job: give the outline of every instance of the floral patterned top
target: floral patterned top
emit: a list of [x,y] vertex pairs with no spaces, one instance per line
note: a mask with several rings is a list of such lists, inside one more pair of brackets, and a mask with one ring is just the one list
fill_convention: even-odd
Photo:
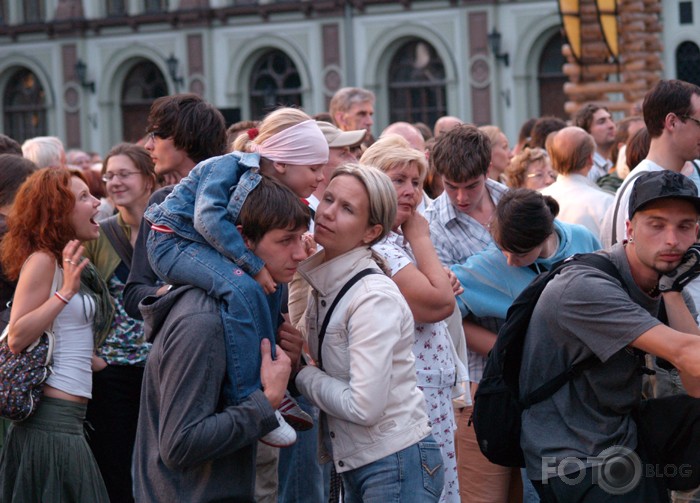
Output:
[[145,341],[143,326],[143,322],[128,316],[123,307],[123,298],[124,284],[114,273],[107,284],[115,305],[115,312],[111,330],[105,341],[97,350],[97,355],[104,359],[109,365],[129,365],[144,366],[152,344]]
[[[413,352],[416,359],[416,368],[419,373],[419,385],[423,385],[420,371],[437,371],[441,370],[454,373],[455,363],[452,354],[452,344],[446,323],[442,321],[435,323],[415,323],[415,337]],[[387,262],[392,276],[411,263],[415,264],[415,259],[409,244],[402,234],[391,231],[386,237],[372,247],[374,251],[381,255]],[[435,386],[435,376],[430,374],[424,374],[424,379]],[[455,382],[451,382],[445,386],[450,388]]]

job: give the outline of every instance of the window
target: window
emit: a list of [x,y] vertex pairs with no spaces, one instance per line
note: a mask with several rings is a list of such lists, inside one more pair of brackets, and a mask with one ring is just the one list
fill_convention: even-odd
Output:
[[127,11],[126,4],[125,0],[107,0],[106,13],[107,17],[119,17],[127,15]]
[[446,81],[444,65],[434,48],[428,43],[422,40],[414,40],[403,45],[397,50],[390,63],[388,79],[389,85],[389,100],[390,122],[403,121],[412,122],[422,122],[431,126],[440,117],[446,114]]
[[45,93],[35,74],[26,68],[16,72],[9,80],[3,96],[4,116],[4,133],[21,143],[25,140],[37,136],[45,136],[47,132],[47,118]]
[[145,0],[145,13],[162,13],[168,11],[168,0]]
[[8,20],[6,16],[7,14],[6,0],[0,0],[0,25],[4,25],[8,24]]
[[679,3],[679,20],[680,24],[693,24],[693,6],[692,2],[688,1],[683,1]]
[[676,62],[677,78],[700,86],[700,49],[694,42],[682,42],[676,50]]
[[542,51],[538,66],[538,80],[540,104],[539,116],[545,116],[552,115],[566,120],[568,117],[564,111],[564,105],[566,101],[566,97],[563,91],[563,86],[567,79],[563,72],[563,66],[565,62],[562,52],[562,45],[563,41],[560,33],[556,33],[548,41]]
[[145,134],[147,119],[151,104],[157,98],[168,94],[167,84],[163,75],[156,65],[150,62],[143,62],[135,65],[128,73],[124,81],[121,100],[123,132],[123,140],[131,142],[135,142],[142,138]]
[[44,22],[45,17],[44,6],[44,0],[23,0],[21,4],[23,8],[23,14],[22,18],[25,23],[39,23]]
[[290,57],[279,50],[272,50],[261,57],[255,64],[251,73],[250,92],[251,117],[255,120],[261,119],[269,112],[280,106],[289,106],[302,107],[301,80],[296,67]]

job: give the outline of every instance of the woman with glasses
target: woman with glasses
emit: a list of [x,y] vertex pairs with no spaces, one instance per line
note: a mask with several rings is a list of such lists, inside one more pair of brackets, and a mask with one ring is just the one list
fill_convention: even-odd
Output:
[[103,164],[102,175],[107,194],[117,207],[117,214],[100,222],[101,230],[99,238],[86,244],[86,256],[92,261],[107,284],[116,308],[115,316],[107,339],[96,349],[98,365],[93,375],[93,390],[86,417],[95,431],[90,432],[89,442],[101,470],[111,501],[132,502],[131,461],[139,409],[141,382],[150,345],[144,341],[143,322],[127,316],[123,306],[123,291],[131,266],[131,255],[138,231],[148,200],[156,185],[156,176],[152,159],[145,149],[137,145],[124,143],[111,148]]
[[552,167],[548,154],[544,149],[527,147],[520,153],[513,158],[505,171],[505,176],[506,184],[512,188],[526,188],[534,190],[539,190],[550,185],[556,181],[557,174]]

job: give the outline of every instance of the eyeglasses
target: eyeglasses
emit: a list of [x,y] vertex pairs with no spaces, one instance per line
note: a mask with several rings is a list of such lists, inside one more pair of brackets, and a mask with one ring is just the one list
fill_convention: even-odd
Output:
[[147,134],[147,141],[151,141],[154,142],[156,137],[162,139],[166,138],[166,135],[160,131],[155,130],[157,131],[152,131],[148,133]]
[[700,119],[698,119],[688,115],[681,115],[680,118],[683,119],[688,119],[695,123],[699,128],[700,126]]
[[139,172],[131,171],[133,172],[126,172],[112,173],[110,172],[103,175],[101,179],[105,183],[109,182],[116,178],[120,180],[124,180],[134,175],[139,174]]

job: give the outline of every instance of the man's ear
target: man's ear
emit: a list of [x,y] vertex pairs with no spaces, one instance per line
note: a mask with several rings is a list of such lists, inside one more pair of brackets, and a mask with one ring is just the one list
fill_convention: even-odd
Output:
[[628,242],[631,241],[633,242],[633,237],[634,231],[633,233],[634,226],[631,220],[627,219],[626,222],[626,231]]
[[337,111],[333,117],[335,123],[338,128],[342,128],[342,125],[343,127],[345,122],[344,117],[344,112],[340,111]]
[[252,242],[249,238],[244,235],[242,229],[242,225],[238,224],[240,225],[236,225],[236,228],[241,235],[242,238],[246,247],[250,250],[254,250],[254,247]]

